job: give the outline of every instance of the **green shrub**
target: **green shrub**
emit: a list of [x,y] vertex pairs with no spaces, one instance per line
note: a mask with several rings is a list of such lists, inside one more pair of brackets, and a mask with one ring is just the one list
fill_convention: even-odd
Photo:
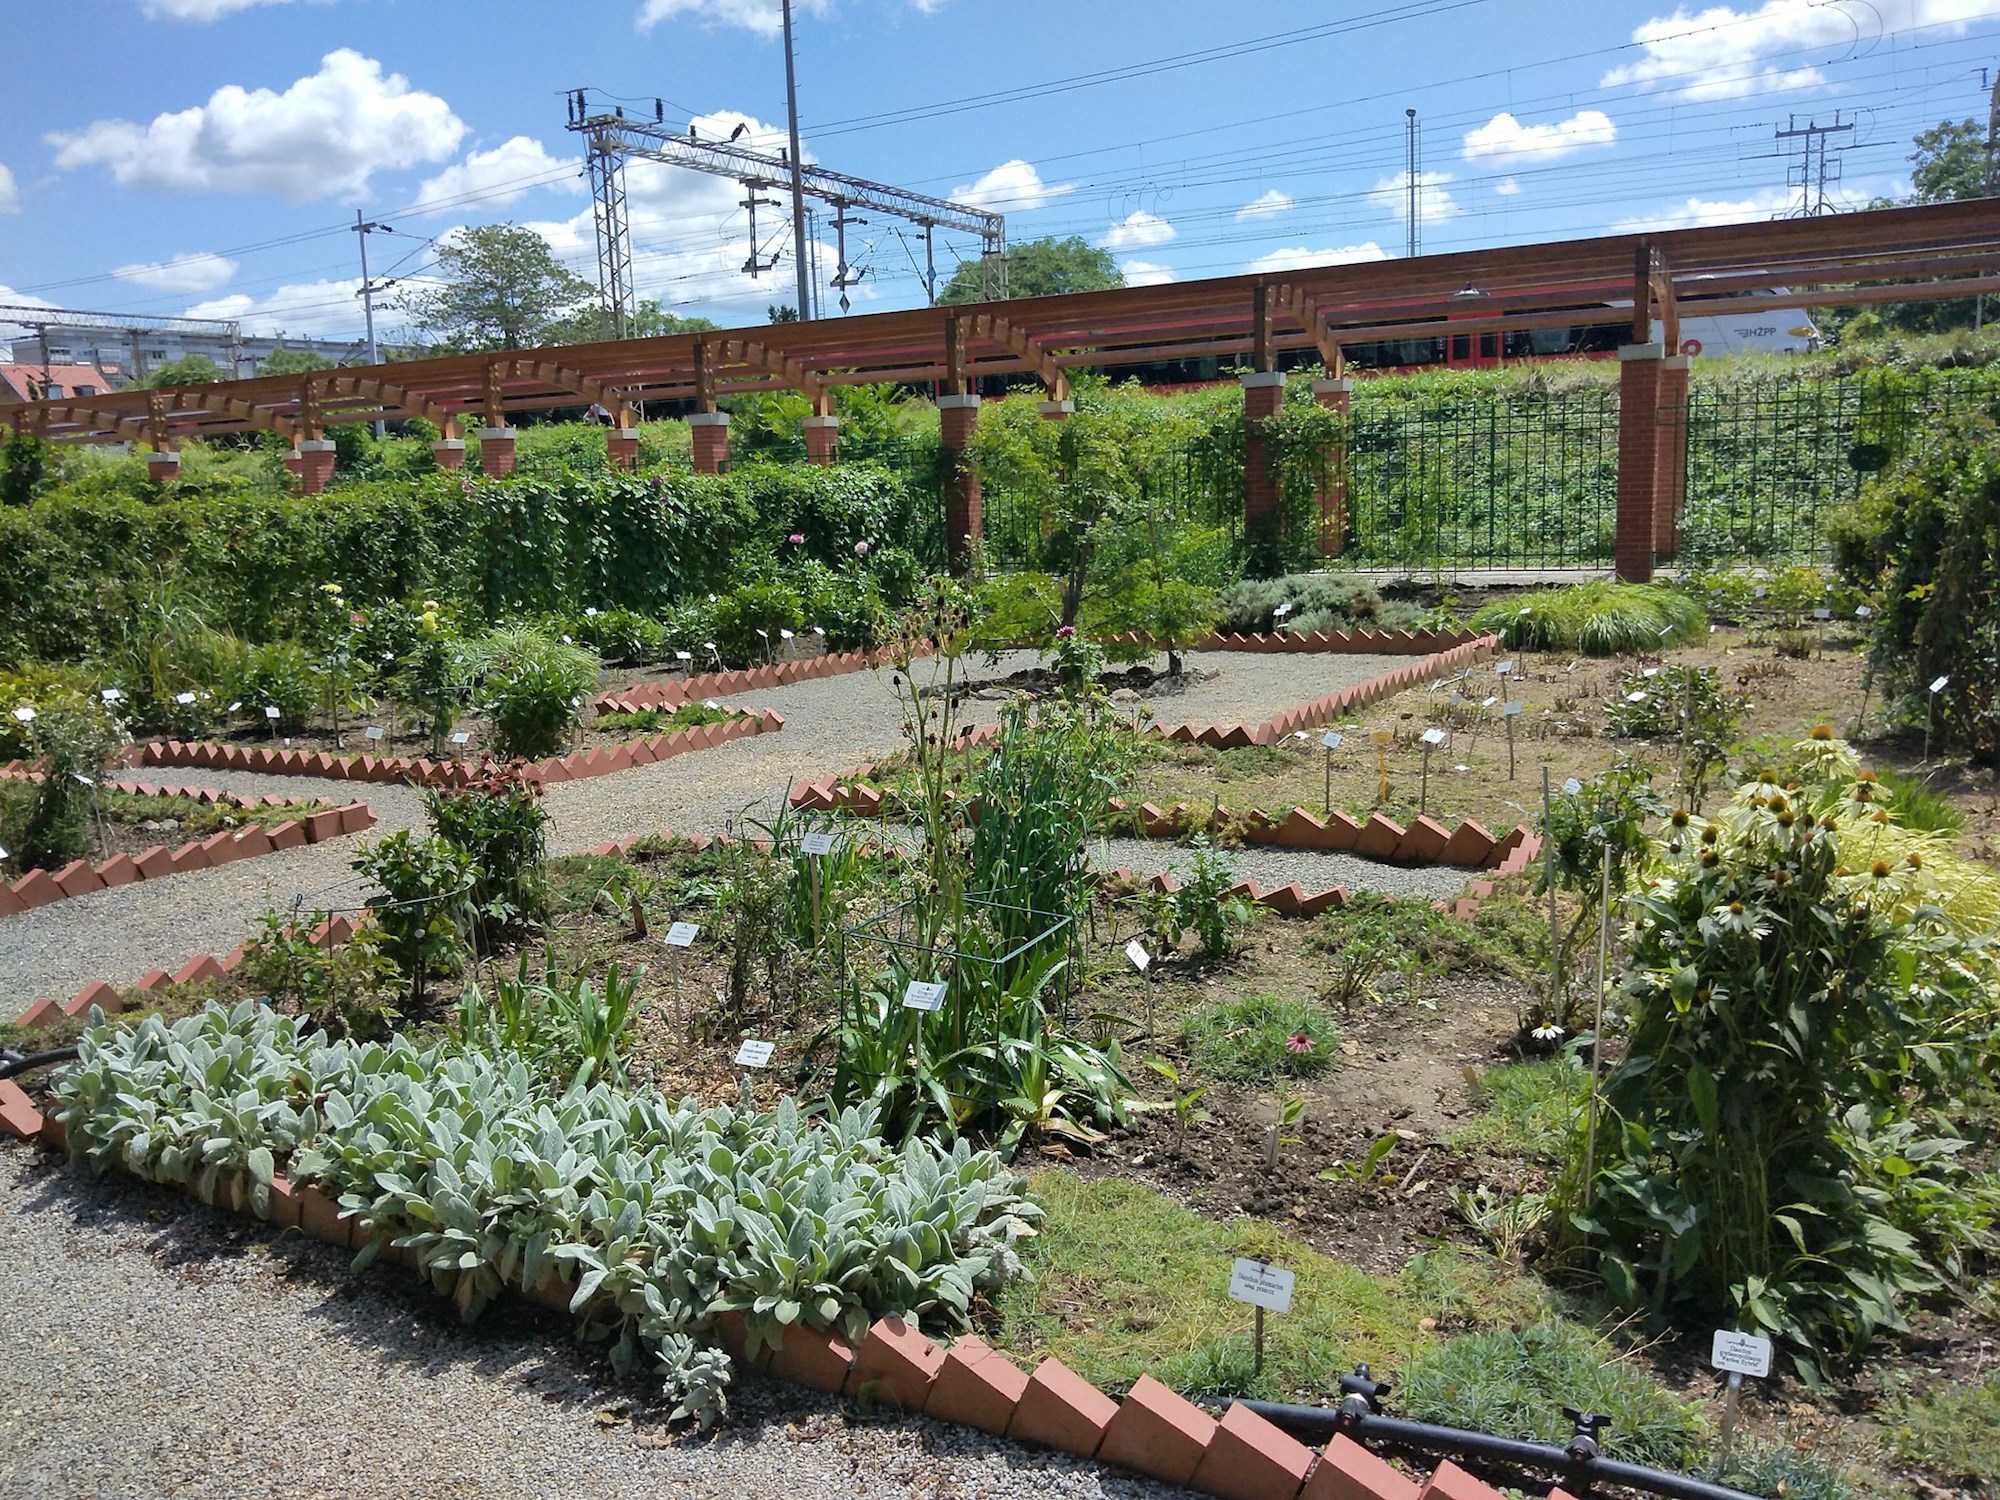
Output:
[[517,627],[494,632],[476,646],[479,673],[476,702],[491,720],[502,755],[535,760],[557,753],[566,745],[580,720],[584,699],[595,689],[600,665],[590,653],[528,628]]
[[1542,1323],[1522,1329],[1464,1336],[1416,1356],[1405,1368],[1395,1397],[1398,1414],[1413,1420],[1533,1440],[1561,1447],[1574,1430],[1563,1407],[1603,1414],[1611,1419],[1600,1440],[1607,1457],[1673,1471],[1685,1468],[1697,1454],[1706,1434],[1698,1410],[1620,1359],[1608,1344],[1573,1325]]
[[805,625],[804,602],[798,590],[783,582],[748,583],[720,597],[712,607],[713,638],[719,645],[725,661],[734,665],[759,664],[775,657],[782,644],[782,630],[796,631]]
[[97,843],[94,822],[100,779],[123,740],[122,729],[101,702],[78,696],[54,701],[37,710],[17,709],[14,713],[31,712],[31,754],[43,761],[43,772],[13,854],[21,867],[57,869],[92,852]]
[[352,867],[380,889],[367,900],[382,937],[383,949],[409,980],[412,1003],[422,1005],[431,978],[456,972],[463,962],[476,916],[470,897],[477,883],[472,857],[442,838],[417,839],[406,829],[361,848]]
[[1664,585],[1625,584],[1594,580],[1585,583],[1497,599],[1477,611],[1470,623],[1474,630],[1503,633],[1509,648],[1582,653],[1593,656],[1656,653],[1670,646],[1690,644],[1703,636],[1707,621],[1701,606],[1686,595]]
[[1181,1035],[1195,1067],[1211,1077],[1236,1082],[1268,1082],[1283,1077],[1298,1078],[1317,1076],[1330,1066],[1338,1029],[1330,1013],[1311,1001],[1254,995],[1239,999],[1205,1004],[1190,1015],[1183,1025]]
[[563,621],[560,630],[610,664],[633,665],[658,659],[668,652],[666,626],[631,610],[619,608],[591,609]]
[[[1423,610],[1404,601],[1385,601],[1373,587],[1358,579],[1316,574],[1241,581],[1221,594],[1217,629],[1223,633],[1320,632],[1367,630],[1388,631],[1412,628],[1420,622]],[[1291,607],[1281,618],[1276,611],[1287,604]]]
[[[304,648],[293,642],[274,642],[247,648],[227,691],[233,701],[240,701],[248,714],[282,735],[302,734],[320,697],[320,680],[313,661]],[[279,710],[275,721],[265,712],[271,708]]]
[[333,1036],[368,1040],[388,1037],[397,1018],[394,1006],[401,978],[394,960],[384,949],[380,929],[372,922],[363,922],[344,944],[314,943],[311,934],[331,915],[326,912],[289,913],[267,910],[260,920],[260,931],[246,947],[239,975],[246,984],[280,1008]]

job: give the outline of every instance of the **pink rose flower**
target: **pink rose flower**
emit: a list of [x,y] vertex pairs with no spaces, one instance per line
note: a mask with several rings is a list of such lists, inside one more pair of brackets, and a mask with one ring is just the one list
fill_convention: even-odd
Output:
[[860,540],[855,543],[854,550],[856,556],[861,557],[865,557],[868,553],[871,545],[865,540]]

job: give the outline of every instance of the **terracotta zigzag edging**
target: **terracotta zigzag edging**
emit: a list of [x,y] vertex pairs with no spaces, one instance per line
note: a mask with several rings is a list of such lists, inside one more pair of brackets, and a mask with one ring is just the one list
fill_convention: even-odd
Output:
[[[1427,656],[1483,638],[1468,630],[1375,631],[1362,629],[1351,632],[1313,632],[1235,633],[1211,635],[1195,643],[1179,646],[1178,650],[1222,652],[1411,655]],[[1112,639],[1129,644],[1145,644],[1163,652],[1169,646],[1155,637],[1129,632]]]
[[210,805],[301,807],[301,816],[269,827],[253,824],[171,849],[156,844],[134,855],[121,854],[97,863],[77,859],[58,871],[34,870],[10,883],[0,883],[0,919],[94,892],[179,873],[211,868],[366,830],[378,820],[365,801],[314,809],[311,804],[273,796],[245,797],[206,788],[161,787],[132,780],[107,783],[112,789],[131,794],[170,794],[190,797]]
[[[1100,1462],[1226,1500],[1500,1500],[1499,1493],[1446,1460],[1420,1486],[1344,1435],[1337,1435],[1320,1450],[1309,1448],[1238,1402],[1216,1418],[1146,1375],[1119,1402],[1050,1357],[1030,1371],[970,1333],[945,1348],[898,1316],[877,1320],[857,1345],[834,1333],[793,1326],[779,1344],[750,1357],[747,1328],[740,1314],[725,1314],[714,1322],[715,1341],[743,1368],[842,1398],[875,1404]],[[274,1176],[266,1222],[356,1252],[382,1232],[374,1222],[346,1209],[320,1188]],[[17,1083],[0,1080],[0,1131],[68,1156],[67,1131],[53,1114],[44,1114]],[[556,1274],[534,1289],[506,1285],[508,1294],[531,1305],[570,1312],[573,1289]],[[414,1257],[385,1243],[378,1258],[388,1265],[415,1269]],[[1549,1500],[1570,1500],[1558,1489]]]
[[509,771],[547,785],[582,780],[654,763],[742,738],[783,729],[784,718],[773,710],[764,709],[721,723],[701,726],[533,762],[439,762],[424,758],[355,756],[198,742],[154,741],[139,749],[139,765],[237,770],[379,784],[411,784],[434,787],[461,787],[497,771]]
[[877,667],[889,661],[889,651],[878,649],[832,653],[754,667],[691,675],[683,679],[641,684],[600,694],[593,705],[597,712],[635,712],[647,709],[674,708],[688,702],[840,676]]

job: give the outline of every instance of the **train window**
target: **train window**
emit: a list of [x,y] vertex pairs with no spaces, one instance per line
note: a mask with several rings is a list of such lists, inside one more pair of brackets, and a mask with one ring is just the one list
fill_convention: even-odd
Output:
[[1499,335],[1495,332],[1489,332],[1480,335],[1480,358],[1485,359],[1496,359],[1499,355]]

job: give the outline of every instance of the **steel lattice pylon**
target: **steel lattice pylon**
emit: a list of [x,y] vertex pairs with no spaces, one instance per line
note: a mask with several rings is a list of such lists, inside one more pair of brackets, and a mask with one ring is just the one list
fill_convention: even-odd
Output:
[[586,154],[592,189],[600,291],[612,339],[628,337],[637,308],[634,287],[633,256],[627,210],[623,153],[607,134],[592,134]]

